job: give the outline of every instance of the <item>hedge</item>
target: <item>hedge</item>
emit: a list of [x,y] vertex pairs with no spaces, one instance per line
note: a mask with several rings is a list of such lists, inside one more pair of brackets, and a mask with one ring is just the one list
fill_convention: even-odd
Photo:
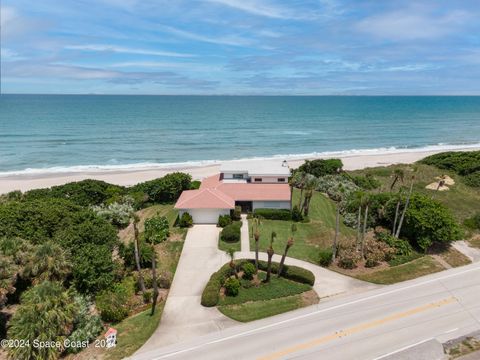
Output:
[[229,225],[225,226],[221,232],[220,236],[222,241],[229,242],[236,242],[240,241],[241,235],[241,230],[240,230],[242,223],[238,221],[236,221]]
[[[218,304],[220,290],[227,278],[231,273],[230,265],[227,263],[221,267],[218,271],[211,275],[210,279],[202,293],[201,304],[206,307],[212,307]],[[295,266],[284,265],[281,276],[287,279],[301,283],[307,284],[313,286],[315,281],[315,276],[311,271]],[[235,261],[237,269],[241,269],[246,262],[254,264],[256,260],[252,259],[240,259]],[[267,271],[267,261],[259,260],[259,269],[263,271]],[[279,263],[275,262],[272,262],[272,274],[278,274]]]
[[254,210],[254,215],[257,216],[261,217],[265,219],[274,220],[280,220],[291,221],[292,219],[292,214],[290,210],[286,209],[272,209],[262,208],[258,208]]

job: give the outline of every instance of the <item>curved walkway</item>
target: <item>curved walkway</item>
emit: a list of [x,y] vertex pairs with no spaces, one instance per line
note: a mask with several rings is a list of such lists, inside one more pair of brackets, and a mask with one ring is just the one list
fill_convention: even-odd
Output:
[[[216,272],[220,267],[229,261],[228,255],[218,249],[219,228],[214,225],[196,225],[188,230],[182,252],[163,312],[160,324],[148,341],[135,354],[143,353],[161,347],[234,326],[239,323],[228,318],[219,312],[216,307],[210,308],[203,307],[200,302],[202,292],[212,273]],[[299,266],[314,272],[315,278],[314,289],[320,298],[331,297],[336,295],[353,293],[371,289],[377,286],[342,275],[307,262],[291,258],[286,258],[285,264]],[[249,251],[248,221],[243,217],[242,236],[241,242],[242,251],[236,253],[234,258],[255,258],[255,253]],[[259,257],[263,260],[267,259],[267,253],[260,253]],[[280,261],[280,255],[274,255],[274,261]]]

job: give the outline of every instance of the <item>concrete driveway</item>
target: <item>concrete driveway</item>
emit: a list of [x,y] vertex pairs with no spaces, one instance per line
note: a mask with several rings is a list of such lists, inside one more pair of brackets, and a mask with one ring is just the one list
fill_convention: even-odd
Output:
[[206,308],[200,304],[202,292],[212,273],[216,271],[229,260],[226,254],[218,249],[218,238],[220,229],[213,225],[196,225],[188,231],[182,252],[168,297],[165,305],[160,324],[149,340],[138,350],[137,354],[170,344],[213,332],[238,324],[238,323],[226,317],[215,308]]

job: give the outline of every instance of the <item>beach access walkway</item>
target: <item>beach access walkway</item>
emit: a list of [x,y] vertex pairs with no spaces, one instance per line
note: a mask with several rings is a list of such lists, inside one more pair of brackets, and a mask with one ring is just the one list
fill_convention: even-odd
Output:
[[[133,356],[143,353],[168,345],[232,327],[240,323],[226,317],[215,307],[206,308],[201,305],[201,297],[203,290],[212,274],[229,261],[229,257],[225,252],[218,249],[219,234],[221,229],[213,225],[195,225],[188,230],[182,252],[163,312],[161,320],[158,327],[147,342]],[[299,266],[314,272],[315,278],[314,289],[322,301],[329,297],[355,293],[378,287],[379,286],[360,281],[307,262],[287,257],[285,264]],[[248,220],[243,215],[241,233],[241,251],[235,254],[236,259],[246,258],[255,259],[255,253],[250,251],[249,244]],[[259,253],[259,259],[267,260],[267,253]],[[280,261],[280,256],[275,254],[273,261]]]

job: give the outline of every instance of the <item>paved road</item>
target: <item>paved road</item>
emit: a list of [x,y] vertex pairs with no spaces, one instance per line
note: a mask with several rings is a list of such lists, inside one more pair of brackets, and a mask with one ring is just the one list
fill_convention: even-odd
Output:
[[369,291],[343,298],[323,302],[318,305],[247,324],[223,330],[216,333],[142,354],[134,359],[223,359],[260,359],[264,360],[285,359],[330,359],[335,360],[388,358],[388,354],[394,354],[415,344],[426,342],[433,338],[443,342],[480,329],[480,264],[476,263],[463,267],[449,270],[400,284]]

